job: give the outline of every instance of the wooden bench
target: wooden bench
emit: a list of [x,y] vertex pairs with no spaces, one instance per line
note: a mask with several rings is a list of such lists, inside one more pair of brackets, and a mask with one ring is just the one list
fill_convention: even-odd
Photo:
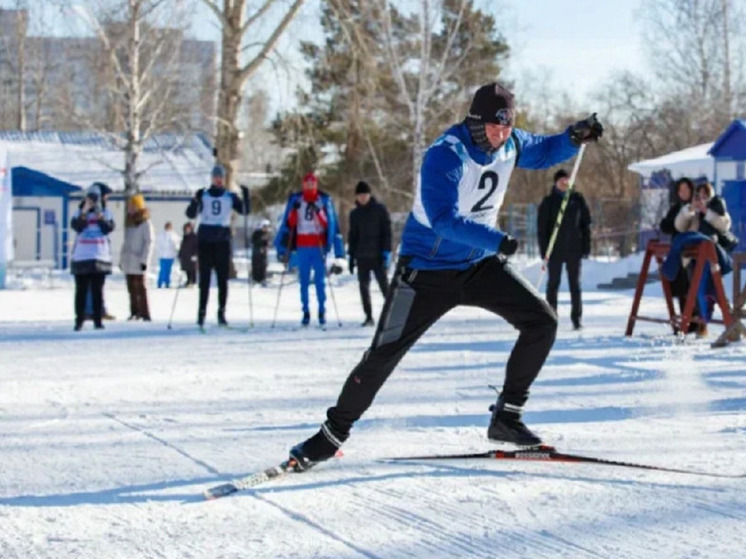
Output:
[[[648,242],[639,277],[625,335],[631,337],[636,321],[643,321],[670,324],[674,334],[686,333],[691,322],[700,323],[714,323],[725,324],[727,330],[734,322],[723,286],[722,277],[714,242],[703,242],[688,248],[684,251],[683,255],[694,259],[695,265],[683,311],[681,315],[677,315],[674,309],[673,299],[670,281],[662,274],[662,265],[671,248],[669,243],[652,240]],[[659,271],[668,313],[668,319],[638,315],[643,291],[648,275],[651,262],[654,257],[658,265]],[[693,316],[699,285],[703,278],[706,261],[710,263],[710,270],[715,290],[715,300],[722,313],[723,320],[711,319],[707,321],[700,317]]]

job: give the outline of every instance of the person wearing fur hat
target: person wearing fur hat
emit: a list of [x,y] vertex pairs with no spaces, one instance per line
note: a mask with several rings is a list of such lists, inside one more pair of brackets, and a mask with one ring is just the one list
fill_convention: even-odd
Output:
[[198,242],[199,287],[198,327],[203,330],[209,294],[212,270],[216,271],[218,287],[218,307],[217,318],[219,327],[228,325],[225,315],[228,293],[228,283],[231,255],[231,216],[233,212],[243,215],[248,215],[250,211],[249,189],[241,185],[242,197],[224,187],[225,169],[220,165],[215,165],[211,171],[211,188],[198,190],[186,210],[187,217],[191,219],[199,218],[200,223],[197,234]]
[[274,241],[278,257],[283,258],[288,249],[296,251],[302,309],[302,326],[309,326],[311,316],[310,311],[309,290],[312,270],[318,304],[318,321],[320,326],[326,325],[325,307],[326,255],[334,248],[336,258],[344,258],[344,249],[339,239],[338,223],[333,201],[328,194],[318,189],[318,178],[310,171],[302,179],[302,191],[291,194],[288,200],[279,230]]
[[146,207],[144,198],[142,194],[135,194],[128,199],[127,206],[127,216],[125,222],[124,242],[122,246],[120,257],[120,266],[126,277],[127,286],[130,299],[130,316],[128,320],[134,320],[141,319],[145,321],[151,320],[147,298],[145,281],[152,250],[154,233],[149,211]]
[[101,188],[95,184],[87,189],[84,200],[74,214],[71,221],[71,228],[77,233],[71,259],[71,273],[75,275],[75,322],[74,329],[77,331],[81,329],[85,319],[86,296],[90,290],[92,297],[92,312],[95,329],[102,329],[103,299],[102,293],[105,276],[112,272],[112,256],[110,240],[108,236],[114,229],[114,221],[112,213],[101,204]]
[[376,323],[373,318],[370,294],[370,275],[372,272],[384,297],[388,290],[387,272],[391,259],[391,222],[387,208],[372,196],[371,187],[364,181],[358,181],[355,190],[356,207],[350,212],[349,219],[348,245],[349,249],[349,270],[352,275],[356,267],[362,304],[365,316],[362,326],[372,326]]
[[413,207],[404,227],[398,262],[372,342],[346,380],[334,405],[327,410],[326,419],[314,435],[291,448],[289,460],[297,472],[305,471],[336,455],[352,428],[374,401],[377,393],[412,346],[442,316],[457,306],[475,306],[502,317],[520,333],[506,365],[503,387],[492,407],[486,435],[490,440],[524,446],[538,446],[542,441],[522,422],[521,413],[533,381],[539,373],[556,337],[557,319],[553,310],[511,264],[510,257],[516,253],[519,241],[496,227],[497,219],[514,168],[535,169],[549,168],[576,155],[581,144],[597,140],[604,131],[595,114],[568,127],[565,131],[552,135],[539,135],[514,127],[516,115],[513,95],[505,86],[493,82],[477,89],[466,118],[445,131],[425,152],[417,182]]

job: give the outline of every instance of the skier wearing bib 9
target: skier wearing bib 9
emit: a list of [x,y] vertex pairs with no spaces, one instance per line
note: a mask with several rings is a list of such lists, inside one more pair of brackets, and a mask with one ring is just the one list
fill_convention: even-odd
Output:
[[211,172],[211,185],[209,189],[199,189],[190,202],[185,214],[191,219],[199,218],[198,238],[199,294],[198,325],[203,328],[209,294],[212,269],[216,271],[218,287],[218,309],[217,318],[219,326],[227,326],[225,311],[228,293],[228,281],[231,252],[231,215],[233,211],[245,216],[250,210],[249,195],[247,187],[241,186],[242,198],[224,188],[225,169],[220,165],[216,165]]
[[328,410],[327,419],[315,435],[292,448],[290,455],[296,471],[302,471],[334,456],[400,360],[425,331],[452,308],[462,305],[479,307],[499,315],[520,332],[507,364],[504,382],[492,412],[487,434],[489,439],[524,446],[538,446],[542,441],[521,420],[522,409],[528,398],[530,386],[538,374],[554,342],[558,317],[537,291],[513,269],[507,258],[517,252],[518,240],[494,227],[513,168],[538,169],[550,167],[573,157],[581,144],[600,139],[603,129],[594,115],[555,135],[536,135],[514,127],[515,111],[513,94],[497,82],[478,88],[465,121],[448,129],[426,152],[421,169],[414,204],[403,231],[399,260],[372,344],[347,379],[335,405]]

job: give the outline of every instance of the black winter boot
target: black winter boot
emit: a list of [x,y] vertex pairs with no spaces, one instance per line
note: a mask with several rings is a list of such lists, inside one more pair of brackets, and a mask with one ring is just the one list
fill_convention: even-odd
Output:
[[295,460],[294,470],[297,472],[302,472],[311,468],[317,464],[335,456],[342,444],[347,439],[349,435],[344,435],[334,432],[327,422],[323,423],[319,431],[309,439],[293,447],[289,452],[290,458]]
[[221,326],[228,326],[228,322],[225,318],[225,311],[221,309],[221,310],[218,311],[217,316],[218,325]]
[[532,432],[521,420],[521,407],[509,404],[505,402],[501,394],[496,403],[489,408],[492,413],[490,424],[488,428],[488,438],[493,441],[513,443],[518,446],[537,446],[542,444],[541,439]]

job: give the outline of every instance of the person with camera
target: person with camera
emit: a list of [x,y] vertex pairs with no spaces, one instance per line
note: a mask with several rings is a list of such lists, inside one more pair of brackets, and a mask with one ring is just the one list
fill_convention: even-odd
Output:
[[126,277],[127,286],[130,300],[130,315],[128,320],[136,320],[151,321],[145,281],[148,267],[152,252],[154,233],[149,211],[146,207],[144,198],[142,194],[135,194],[128,199],[127,206],[127,214],[125,223],[124,242],[122,246],[120,257],[120,266]]
[[103,329],[102,319],[103,309],[103,288],[105,276],[112,272],[112,253],[109,235],[115,228],[113,216],[109,210],[102,206],[102,193],[98,184],[93,184],[86,192],[84,200],[71,219],[71,227],[77,234],[72,252],[71,263],[71,272],[75,277],[75,316],[74,331],[80,331],[85,319],[86,296],[90,289],[92,295],[94,328]]
[[[674,227],[678,237],[685,233],[698,233],[710,239],[714,242],[719,255],[722,274],[728,273],[731,265],[724,266],[723,258],[730,264],[729,253],[733,251],[739,241],[730,231],[732,221],[723,198],[715,194],[713,186],[707,181],[696,186],[690,203],[682,205],[674,220]],[[704,337],[708,335],[706,322],[711,316],[714,309],[714,299],[711,295],[707,295],[705,305],[695,305],[694,316],[700,316],[705,320],[697,324],[697,337]],[[691,279],[693,262],[687,257],[681,257],[681,267],[687,271],[687,278]]]
[[370,273],[374,274],[381,292],[385,297],[388,290],[387,271],[391,263],[392,237],[390,216],[385,206],[376,200],[372,195],[370,186],[364,180],[356,184],[355,193],[356,207],[350,212],[349,219],[348,245],[349,249],[349,270],[352,275],[356,267],[360,293],[365,317],[362,326],[374,326],[370,294]]

